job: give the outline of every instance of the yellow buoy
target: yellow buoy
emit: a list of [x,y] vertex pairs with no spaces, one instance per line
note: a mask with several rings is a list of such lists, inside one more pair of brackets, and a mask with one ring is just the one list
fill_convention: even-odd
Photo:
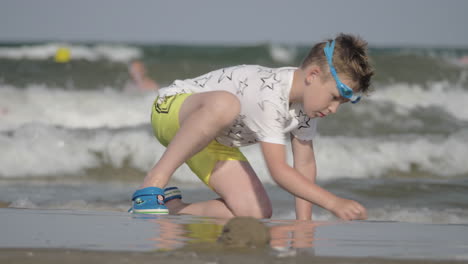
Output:
[[61,47],[57,49],[55,56],[55,62],[60,63],[64,63],[69,62],[71,58],[71,54],[69,49],[66,47]]

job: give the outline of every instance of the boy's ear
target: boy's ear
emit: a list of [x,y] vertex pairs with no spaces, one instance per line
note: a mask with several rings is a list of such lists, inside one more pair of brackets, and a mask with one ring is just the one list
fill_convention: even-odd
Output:
[[320,67],[313,65],[312,65],[308,67],[306,71],[306,80],[309,84],[310,83],[317,78],[318,78],[321,73],[321,71]]

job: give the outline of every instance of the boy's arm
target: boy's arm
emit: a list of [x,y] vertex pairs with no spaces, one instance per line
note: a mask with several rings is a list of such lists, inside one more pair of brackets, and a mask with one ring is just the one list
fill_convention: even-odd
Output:
[[[291,134],[291,143],[293,154],[293,160],[294,168],[301,174],[310,182],[315,185],[316,175],[316,165],[312,141],[304,141],[297,138]],[[295,197],[296,217],[297,220],[311,220],[312,216],[312,203],[308,202],[308,201],[298,197]]]
[[354,201],[340,198],[320,187],[310,181],[295,169],[288,165],[286,161],[286,151],[284,145],[264,142],[261,142],[262,151],[268,168],[275,182],[287,191],[298,197],[320,206],[332,212],[338,217],[346,220],[363,219],[367,219],[366,209],[358,203]]

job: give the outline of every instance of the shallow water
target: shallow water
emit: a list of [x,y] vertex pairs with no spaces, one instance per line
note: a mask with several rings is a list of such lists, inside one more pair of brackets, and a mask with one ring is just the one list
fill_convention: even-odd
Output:
[[[187,216],[135,216],[126,213],[95,211],[0,209],[0,218],[3,222],[0,226],[0,248],[77,249],[84,250],[145,252],[175,250],[214,252],[218,250],[228,252],[216,242],[221,232],[226,220]],[[372,257],[400,259],[417,259],[468,260],[466,249],[468,245],[468,225],[435,225],[394,222],[382,222],[362,221],[352,222],[330,221],[317,221],[265,220],[261,221],[270,228],[271,240],[263,254],[279,258],[303,255],[322,257]]]
[[[368,211],[369,221],[395,221],[412,223],[441,224],[468,224],[468,206],[465,201],[468,197],[466,180],[460,179],[449,182],[440,179],[424,180],[417,180],[409,178],[389,179],[343,179],[321,183],[325,188],[338,195],[356,200],[364,204]],[[141,181],[125,179],[116,181],[108,180],[97,181],[93,179],[79,177],[74,180],[48,179],[0,180],[0,203],[4,207],[34,209],[59,209],[82,210],[113,212],[126,212],[131,205],[130,197]],[[273,205],[273,219],[282,220],[290,220],[295,218],[293,197],[276,185],[266,183],[265,187]],[[183,184],[179,182],[173,182],[169,185],[177,185],[181,190],[185,202],[195,202],[218,198],[217,195],[202,184]],[[315,206],[313,212],[313,219],[320,221],[337,221],[335,217],[327,211]],[[137,175],[136,178],[142,179],[143,175]]]

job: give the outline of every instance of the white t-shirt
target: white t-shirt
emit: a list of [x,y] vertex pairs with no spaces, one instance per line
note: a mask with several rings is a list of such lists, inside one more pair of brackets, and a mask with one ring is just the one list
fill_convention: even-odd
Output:
[[222,144],[237,147],[250,145],[260,141],[285,145],[290,133],[302,140],[312,140],[316,133],[317,120],[309,118],[305,113],[301,103],[289,104],[289,94],[291,89],[294,71],[297,69],[292,67],[276,68],[269,68],[256,65],[240,65],[216,70],[193,79],[177,80],[169,86],[159,90],[159,97],[161,101],[167,96],[184,93],[197,93],[221,90],[227,91],[237,96],[241,104],[241,111],[235,122],[215,139]]

